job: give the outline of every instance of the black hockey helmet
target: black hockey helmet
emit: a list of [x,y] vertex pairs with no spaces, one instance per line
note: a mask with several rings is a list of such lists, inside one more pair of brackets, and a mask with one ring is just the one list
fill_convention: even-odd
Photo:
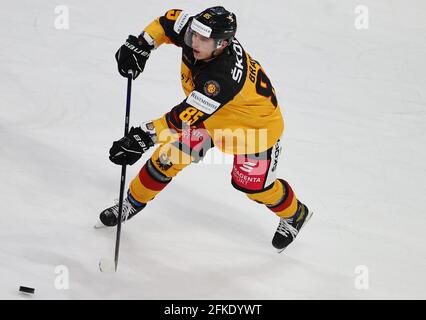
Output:
[[211,32],[209,37],[214,39],[231,40],[235,36],[237,28],[237,23],[235,14],[227,10],[221,6],[217,6],[208,8],[203,11],[193,18],[203,25],[211,29]]

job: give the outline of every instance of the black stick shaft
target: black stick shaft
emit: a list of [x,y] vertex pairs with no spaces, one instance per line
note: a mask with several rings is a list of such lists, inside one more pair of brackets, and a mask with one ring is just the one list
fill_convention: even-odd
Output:
[[[119,205],[118,220],[116,236],[115,253],[115,271],[117,271],[119,255],[120,239],[121,234],[122,214],[123,202],[124,196],[124,192],[126,176],[126,165],[122,165],[120,185]],[[124,136],[128,135],[129,129],[129,121],[130,113],[131,97],[132,75],[133,74],[129,73],[127,87],[127,93],[126,110],[125,121]]]

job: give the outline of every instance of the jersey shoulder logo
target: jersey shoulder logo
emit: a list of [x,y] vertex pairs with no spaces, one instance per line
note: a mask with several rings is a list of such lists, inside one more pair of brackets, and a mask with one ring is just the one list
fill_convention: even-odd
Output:
[[206,82],[204,86],[204,93],[209,96],[213,97],[217,96],[220,92],[220,86],[218,82],[213,80],[210,80]]

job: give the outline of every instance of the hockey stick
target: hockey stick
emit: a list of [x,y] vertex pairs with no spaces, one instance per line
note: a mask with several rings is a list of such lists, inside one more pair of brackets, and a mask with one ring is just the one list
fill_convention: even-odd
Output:
[[[122,165],[121,173],[120,188],[119,203],[118,220],[116,236],[115,250],[114,261],[114,266],[110,260],[105,258],[101,259],[99,263],[99,267],[102,272],[116,272],[118,267],[119,251],[121,234],[122,216],[122,212],[126,174],[126,165]],[[125,121],[124,136],[128,135],[129,129],[130,105],[131,103],[131,90],[133,74],[132,70],[129,70],[128,76],[127,89],[126,112],[125,117]]]

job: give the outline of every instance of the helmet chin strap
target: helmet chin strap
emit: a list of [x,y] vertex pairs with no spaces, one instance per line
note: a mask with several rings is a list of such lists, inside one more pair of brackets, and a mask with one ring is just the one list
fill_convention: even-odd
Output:
[[218,52],[216,48],[215,50],[213,50],[209,59],[210,60],[215,58],[220,54],[216,53]]
[[218,53],[217,53],[219,48],[221,47],[224,40],[221,39],[217,41],[216,47],[212,52],[210,58],[209,58],[205,60],[210,60],[215,58],[220,54]]

